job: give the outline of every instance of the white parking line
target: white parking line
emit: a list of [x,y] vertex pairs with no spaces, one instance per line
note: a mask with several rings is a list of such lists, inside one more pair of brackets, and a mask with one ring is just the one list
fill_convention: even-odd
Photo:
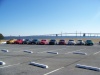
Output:
[[[32,50],[35,51],[33,50],[43,49],[47,49],[45,48],[37,48],[35,49],[26,49],[28,50]],[[23,52],[23,50],[19,51],[11,51],[14,52]],[[41,52],[40,51],[40,53],[41,53]]]
[[[56,51],[66,49],[68,48],[61,48],[63,49],[59,49],[51,50],[52,51]],[[36,52],[39,53],[44,53],[49,51],[43,51],[41,52]]]
[[65,67],[61,67],[61,68],[56,69],[52,71],[45,74],[43,75],[48,75],[55,72],[64,68]]
[[14,52],[23,52],[25,50],[20,50],[22,51],[11,51]]
[[[39,48],[33,49],[35,48],[31,49],[27,49],[29,50],[33,50],[44,49],[49,48],[47,47],[45,48]],[[14,52],[21,52],[26,49],[23,49],[24,50],[18,51],[11,51]],[[18,48],[11,48],[11,50],[16,49],[20,49]],[[24,46],[23,48],[25,48]],[[22,49],[22,46],[21,48]],[[27,48],[28,48],[28,47],[27,46]]]
[[[36,48],[34,49],[33,47],[33,50],[44,49],[49,48],[47,47],[43,48]],[[30,50],[32,50],[31,48]]]
[[0,68],[4,68],[13,66],[18,65],[21,63],[16,63],[18,64],[9,65],[1,67]]
[[96,52],[92,55],[95,55],[99,53],[100,53],[100,51]]
[[85,50],[86,48],[82,49],[81,49],[69,52],[65,53],[66,54],[72,53],[78,51]]
[[[69,52],[65,53],[66,54],[67,54],[77,51],[85,50],[86,48],[82,49],[81,49]],[[61,48],[63,49],[59,49],[51,50],[52,51],[56,51],[66,49],[68,48]],[[39,53],[44,53],[49,51],[43,51],[41,52],[36,52]]]

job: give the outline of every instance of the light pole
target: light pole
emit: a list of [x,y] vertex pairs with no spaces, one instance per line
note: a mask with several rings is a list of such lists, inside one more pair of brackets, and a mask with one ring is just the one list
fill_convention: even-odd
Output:
[[77,30],[76,32],[76,38],[77,36]]

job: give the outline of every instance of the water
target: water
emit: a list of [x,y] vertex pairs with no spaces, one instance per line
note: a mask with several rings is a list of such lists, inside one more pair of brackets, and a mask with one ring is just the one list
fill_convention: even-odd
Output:
[[80,39],[83,38],[100,38],[100,36],[84,36],[86,37],[80,36],[19,36],[21,37],[17,36],[5,36],[4,40],[5,38],[5,40],[12,39],[64,39],[69,38],[67,39],[80,38]]

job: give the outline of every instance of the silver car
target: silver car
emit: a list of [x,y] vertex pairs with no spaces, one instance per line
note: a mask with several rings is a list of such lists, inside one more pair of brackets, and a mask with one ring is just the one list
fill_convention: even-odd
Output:
[[85,42],[82,40],[77,40],[76,45],[85,45]]
[[69,40],[68,43],[68,45],[75,45],[77,43],[73,40]]

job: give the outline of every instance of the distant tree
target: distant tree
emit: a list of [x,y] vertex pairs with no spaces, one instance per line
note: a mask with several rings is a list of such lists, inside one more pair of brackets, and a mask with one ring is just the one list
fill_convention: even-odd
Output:
[[4,39],[4,37],[0,32],[0,40],[3,39]]

